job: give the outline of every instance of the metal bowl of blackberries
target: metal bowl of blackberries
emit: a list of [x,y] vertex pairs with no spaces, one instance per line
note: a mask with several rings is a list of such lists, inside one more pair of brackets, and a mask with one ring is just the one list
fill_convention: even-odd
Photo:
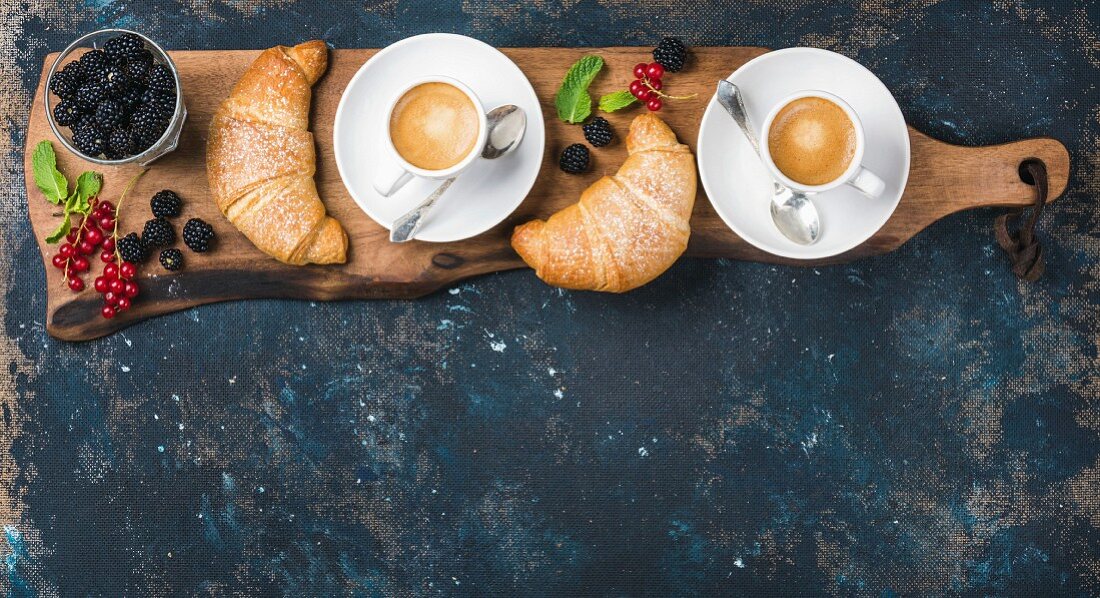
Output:
[[177,69],[169,56],[159,45],[140,33],[122,29],[104,29],[83,36],[68,46],[53,63],[48,73],[44,101],[49,123],[60,142],[68,149],[88,161],[101,165],[136,164],[146,165],[175,149],[187,115]]

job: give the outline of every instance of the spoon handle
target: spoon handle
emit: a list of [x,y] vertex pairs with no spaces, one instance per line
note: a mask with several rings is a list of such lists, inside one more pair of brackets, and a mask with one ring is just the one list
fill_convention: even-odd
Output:
[[726,80],[721,80],[718,85],[718,95],[719,101],[742,130],[757,155],[762,157],[759,141],[749,119],[742,95],[736,85]]
[[413,239],[415,234],[419,230],[424,219],[436,202],[447,190],[458,177],[453,177],[444,181],[439,187],[414,209],[397,219],[392,227],[390,237],[391,242],[402,243]]

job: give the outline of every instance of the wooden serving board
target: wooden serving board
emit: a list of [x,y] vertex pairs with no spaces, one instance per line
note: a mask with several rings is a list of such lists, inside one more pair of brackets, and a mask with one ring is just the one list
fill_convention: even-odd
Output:
[[[160,188],[177,190],[186,203],[176,231],[188,217],[200,217],[213,225],[219,238],[216,250],[202,256],[185,250],[186,268],[176,273],[165,272],[153,257],[140,271],[141,294],[132,309],[108,321],[99,316],[102,298],[90,288],[93,276],[86,276],[87,290],[73,294],[50,261],[57,248],[42,241],[58,223],[54,206],[45,201],[33,183],[30,167],[31,148],[41,139],[53,139],[43,107],[45,72],[56,56],[48,55],[29,118],[25,164],[30,218],[46,264],[48,291],[47,331],[65,340],[84,340],[103,336],[146,318],[212,302],[256,298],[294,298],[314,300],[409,298],[423,295],[467,277],[525,266],[508,244],[513,227],[533,217],[545,217],[577,200],[582,189],[606,172],[614,172],[626,155],[622,142],[594,152],[594,171],[586,176],[565,175],[555,165],[562,147],[581,140],[580,128],[558,121],[552,102],[558,84],[570,64],[585,53],[599,53],[609,65],[592,85],[593,96],[626,87],[634,64],[647,58],[648,48],[518,48],[502,50],[526,72],[542,102],[547,129],[547,149],[539,179],[521,207],[503,223],[487,233],[462,242],[390,244],[387,231],[360,211],[342,184],[334,161],[332,141],[334,115],[343,90],[356,71],[376,50],[332,50],[328,72],[315,87],[312,124],[318,146],[317,185],[330,213],[342,222],[350,236],[349,262],[339,266],[287,267],[257,250],[224,219],[209,196],[204,165],[206,135],[211,115],[259,50],[171,52],[179,68],[189,116],[177,150],[154,164],[135,187],[121,212],[122,232],[138,230],[149,216],[148,200]],[[1070,157],[1062,143],[1043,137],[991,147],[961,147],[939,142],[911,128],[912,164],[908,187],[893,217],[873,238],[851,251],[825,261],[797,262],[766,254],[738,238],[715,213],[700,184],[687,255],[806,265],[843,262],[892,250],[935,221],[956,211],[985,206],[1024,206],[1033,201],[1033,189],[1021,182],[1016,170],[1022,160],[1034,156],[1046,162],[1050,175],[1050,198],[1059,197],[1067,184]],[[694,146],[702,114],[718,80],[767,49],[747,47],[693,48],[694,62],[688,71],[666,75],[665,82],[679,94],[699,93],[696,100],[668,102],[660,113],[684,143]],[[138,166],[103,168],[81,161],[56,144],[60,169],[72,180],[86,168],[104,173],[103,197],[115,201]],[[639,108],[608,116],[620,136]]]

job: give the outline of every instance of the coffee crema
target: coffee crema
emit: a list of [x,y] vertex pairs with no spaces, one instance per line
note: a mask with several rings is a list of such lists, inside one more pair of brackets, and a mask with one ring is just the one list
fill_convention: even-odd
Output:
[[472,151],[480,133],[480,124],[476,106],[464,92],[452,85],[441,82],[428,82],[416,86],[404,93],[395,105],[391,113],[389,127],[390,136],[395,148],[402,158],[412,165],[425,170],[434,171],[447,169],[461,162]]
[[857,148],[857,143],[855,126],[844,110],[834,102],[818,97],[805,97],[791,101],[778,112],[771,124],[768,134],[768,151],[776,167],[788,178],[803,185],[815,186],[830,183],[842,176],[851,163]]

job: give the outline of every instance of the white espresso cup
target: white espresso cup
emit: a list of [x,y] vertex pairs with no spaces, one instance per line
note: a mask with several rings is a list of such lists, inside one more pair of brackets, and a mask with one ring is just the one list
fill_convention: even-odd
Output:
[[[852,186],[870,198],[878,198],[884,193],[886,185],[883,179],[866,168],[862,165],[865,149],[865,135],[860,119],[851,106],[838,97],[827,92],[815,90],[805,90],[790,95],[779,101],[768,114],[764,122],[761,135],[761,148],[765,165],[775,179],[794,190],[809,194],[825,192],[845,184]],[[843,110],[853,125],[856,141],[855,151],[846,170],[835,179],[827,183],[818,185],[807,185],[791,179],[780,170],[772,158],[769,148],[770,131],[774,121],[781,110],[792,102],[807,97],[823,99],[833,103]]]
[[[394,194],[414,177],[420,177],[430,179],[447,179],[455,176],[467,168],[480,156],[487,137],[487,119],[482,103],[469,87],[455,79],[443,76],[431,76],[417,79],[402,87],[392,98],[385,113],[385,124],[382,129],[384,136],[382,142],[387,151],[377,167],[372,184],[376,191],[386,198]],[[461,161],[447,168],[438,170],[427,170],[411,164],[400,155],[394,144],[390,129],[393,112],[399,101],[407,92],[420,85],[433,82],[446,84],[454,87],[464,93],[473,104],[478,118],[478,137],[470,152]]]

